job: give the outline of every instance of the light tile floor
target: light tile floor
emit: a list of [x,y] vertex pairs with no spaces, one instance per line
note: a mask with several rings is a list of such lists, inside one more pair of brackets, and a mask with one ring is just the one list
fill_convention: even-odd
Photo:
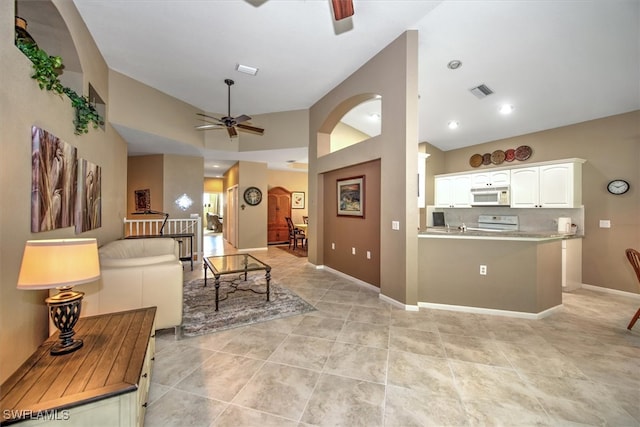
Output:
[[[271,246],[268,251],[255,254],[273,267],[273,280],[290,288],[318,308],[316,312],[193,338],[174,340],[171,330],[159,333],[145,426],[308,426],[497,426],[580,426],[585,425],[640,426],[640,325],[630,332],[625,329],[639,302],[585,289],[564,295],[564,311],[538,321],[436,310],[402,311],[380,300],[374,292],[328,272],[313,268],[305,258],[297,258]],[[205,245],[205,253],[228,251],[218,240]],[[187,272],[188,279],[202,275],[202,271]]]

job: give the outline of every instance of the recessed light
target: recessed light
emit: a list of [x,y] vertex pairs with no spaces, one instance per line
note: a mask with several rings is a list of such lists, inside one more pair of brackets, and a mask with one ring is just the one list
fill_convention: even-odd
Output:
[[455,121],[451,120],[453,121],[449,121],[448,124],[449,129],[457,129],[459,126],[459,122]]
[[512,113],[514,109],[513,105],[507,104],[500,106],[499,112],[506,115]]
[[447,65],[448,68],[452,70],[455,70],[461,67],[462,63],[461,61],[457,60],[451,60]]
[[236,70],[243,73],[254,76],[258,73],[258,68],[240,64],[236,64]]

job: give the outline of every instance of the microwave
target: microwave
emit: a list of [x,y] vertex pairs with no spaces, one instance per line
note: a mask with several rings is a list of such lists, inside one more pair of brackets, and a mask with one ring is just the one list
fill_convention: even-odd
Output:
[[471,206],[510,206],[510,198],[509,187],[504,186],[500,187],[491,187],[471,188]]

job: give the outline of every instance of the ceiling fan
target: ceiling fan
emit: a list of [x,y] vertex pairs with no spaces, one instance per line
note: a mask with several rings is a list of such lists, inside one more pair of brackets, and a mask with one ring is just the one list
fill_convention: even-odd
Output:
[[[229,79],[223,80],[228,87],[228,112],[227,116],[221,118],[217,118],[201,113],[196,114],[201,117],[205,124],[196,126],[196,130],[204,130],[226,128],[230,138],[238,137],[238,131],[246,132],[258,135],[264,135],[264,129],[244,124],[252,118],[246,115],[241,115],[237,117],[232,117],[230,113],[230,89],[234,82],[233,80]],[[214,120],[215,122],[209,121]]]
[[338,21],[354,15],[353,0],[332,0],[333,11],[335,20]]

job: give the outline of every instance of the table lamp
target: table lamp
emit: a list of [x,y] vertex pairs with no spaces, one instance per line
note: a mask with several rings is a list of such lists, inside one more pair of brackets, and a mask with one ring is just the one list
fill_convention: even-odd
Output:
[[81,348],[83,344],[82,340],[73,339],[74,332],[73,328],[80,316],[82,299],[85,293],[72,290],[73,286],[94,281],[100,277],[100,270],[96,238],[79,238],[72,239],[30,240],[26,242],[17,285],[17,289],[30,290],[58,289],[60,293],[45,299],[49,307],[50,315],[54,324],[60,331],[60,342],[54,345],[49,352],[53,355],[61,355],[73,352]]

